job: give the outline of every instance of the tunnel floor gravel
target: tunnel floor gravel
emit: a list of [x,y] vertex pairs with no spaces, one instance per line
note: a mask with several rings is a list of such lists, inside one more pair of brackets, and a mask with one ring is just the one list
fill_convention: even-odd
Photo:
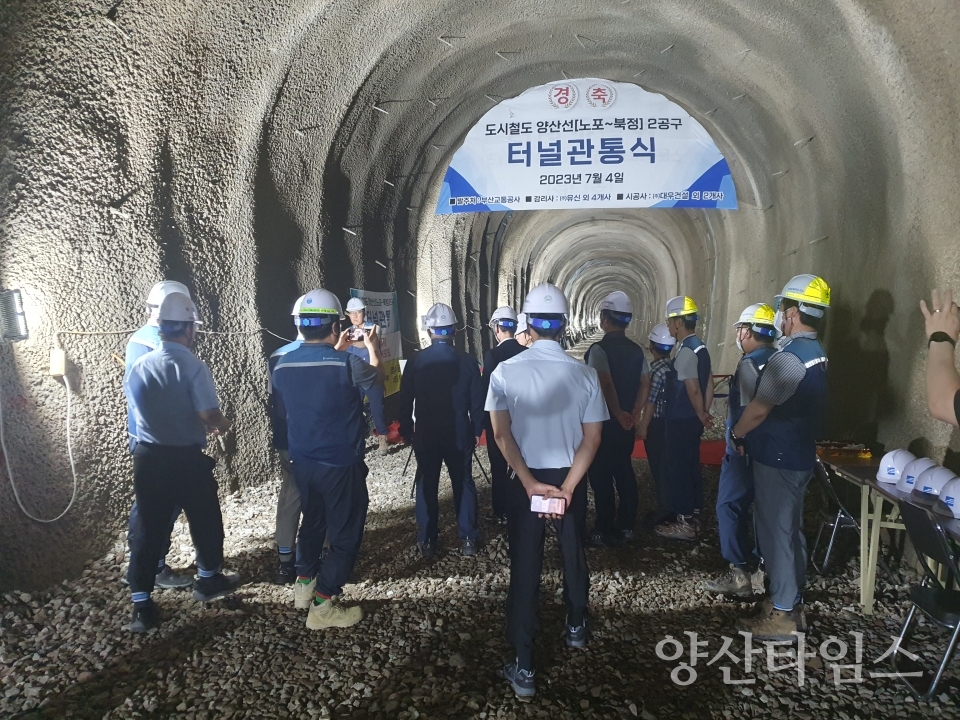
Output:
[[[862,682],[836,685],[828,660],[808,658],[801,687],[796,670],[770,671],[766,654],[756,655],[751,674],[743,672],[743,644],[733,625],[752,605],[705,593],[700,583],[721,569],[714,524],[708,520],[702,541],[686,546],[661,540],[646,528],[632,547],[589,552],[593,636],[588,649],[574,650],[564,646],[559,554],[549,537],[542,587],[541,634],[537,651],[539,693],[532,702],[518,701],[498,671],[511,652],[504,639],[504,605],[508,576],[505,532],[484,518],[480,557],[460,557],[449,490],[442,505],[441,553],[433,562],[417,556],[410,490],[413,468],[401,477],[408,450],[399,447],[386,458],[368,452],[370,503],[367,529],[354,582],[345,589],[343,602],[361,604],[367,616],[356,628],[313,633],[304,627],[305,613],[294,609],[291,588],[272,585],[275,551],[272,539],[277,482],[223,497],[228,567],[240,572],[245,583],[235,597],[201,606],[184,591],[165,590],[154,595],[166,619],[160,630],[134,637],[125,630],[130,610],[128,590],[120,581],[127,556],[124,538],[78,577],[41,593],[8,593],[0,599],[0,716],[99,718],[173,717],[192,718],[552,718],[917,717],[957,717],[960,698],[956,662],[933,703],[915,703],[896,678],[871,678],[871,673],[889,669],[873,662],[889,648],[907,606],[907,577],[879,583],[876,615],[865,618],[857,609],[855,548],[842,547],[849,559],[826,577],[812,580],[807,596],[812,627],[807,640],[808,652],[832,635],[849,644],[846,666],[855,664],[855,632],[863,633]],[[194,559],[183,519],[176,526],[170,565],[187,569]],[[944,635],[925,626],[915,647],[928,667],[945,641]],[[684,643],[684,660],[664,661],[655,650],[668,634]],[[690,633],[696,633],[705,657],[696,658],[696,681],[681,687],[691,676],[677,665],[690,661]],[[636,464],[645,510],[650,508],[651,489],[646,462]],[[740,665],[725,657],[709,664],[727,636]],[[705,470],[708,508],[714,500],[717,472]],[[489,508],[489,487],[478,470],[482,510]],[[721,666],[732,667],[730,679],[754,682],[726,684]],[[841,679],[855,679],[854,668],[846,668]],[[673,645],[662,647],[661,655],[674,656]]]

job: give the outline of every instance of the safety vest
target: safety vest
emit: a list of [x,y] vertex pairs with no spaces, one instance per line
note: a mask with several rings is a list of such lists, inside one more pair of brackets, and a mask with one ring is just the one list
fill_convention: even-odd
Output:
[[[686,389],[686,384],[678,379],[674,360],[668,372],[666,387],[666,419],[672,420],[696,418],[697,416]],[[680,348],[689,348],[696,354],[698,362],[698,379],[702,395],[705,399],[707,386],[711,379],[711,362],[708,350],[703,342],[695,335],[690,335],[681,342],[677,350],[679,352]]]
[[585,356],[585,361],[589,360],[589,355],[594,346],[599,346],[605,353],[609,364],[611,377],[617,393],[618,400],[621,410],[632,413],[636,401],[645,364],[645,357],[642,349],[634,342],[621,333],[605,335],[601,340],[590,347]]
[[[765,365],[776,350],[773,346],[760,346],[751,352],[744,355],[738,364],[737,368],[730,382],[728,398],[728,410],[727,427],[732,428],[736,425],[743,413],[739,385],[739,375],[744,362],[751,361],[758,369],[757,387]],[[757,391],[755,385],[753,393]]]
[[806,371],[794,394],[785,402],[774,407],[764,422],[747,436],[747,448],[750,455],[757,461],[765,465],[791,471],[805,471],[813,469],[816,458],[816,441],[821,430],[826,405],[827,391],[827,357],[819,340],[812,338],[798,338],[788,342],[780,351],[795,355],[805,365]]

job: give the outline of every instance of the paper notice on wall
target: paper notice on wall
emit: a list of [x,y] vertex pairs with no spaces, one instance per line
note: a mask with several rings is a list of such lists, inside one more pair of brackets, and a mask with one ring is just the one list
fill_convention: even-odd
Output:
[[380,328],[380,355],[387,378],[385,386],[385,397],[400,391],[400,361],[402,357],[402,348],[397,309],[397,294],[393,292],[378,292],[351,288],[350,295],[364,301],[366,313],[366,321],[375,323]]

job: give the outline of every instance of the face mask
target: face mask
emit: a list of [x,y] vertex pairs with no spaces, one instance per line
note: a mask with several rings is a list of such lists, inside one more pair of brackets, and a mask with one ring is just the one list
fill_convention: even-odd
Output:
[[783,332],[782,327],[784,320],[784,315],[782,310],[777,310],[775,314],[774,322],[775,334],[777,338],[783,336]]
[[736,345],[739,351],[742,353],[744,352],[741,340],[740,341],[739,336],[736,341]]

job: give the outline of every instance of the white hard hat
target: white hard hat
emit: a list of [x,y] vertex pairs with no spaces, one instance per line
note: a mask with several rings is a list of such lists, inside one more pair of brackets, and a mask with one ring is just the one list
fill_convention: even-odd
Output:
[[501,323],[501,321],[511,321],[516,325],[518,318],[517,313],[510,306],[502,306],[495,310],[489,322],[489,327],[493,328],[498,324],[502,324],[510,327],[509,323]]
[[337,296],[328,290],[320,289],[308,291],[299,301],[298,325],[308,327],[332,322],[342,317],[342,306]]
[[614,291],[606,296],[601,302],[600,307],[600,311],[607,310],[620,315],[632,316],[633,312],[631,301],[627,295],[621,291]]
[[523,307],[523,312],[528,315],[549,314],[557,314],[562,315],[568,313],[568,304],[564,293],[554,285],[547,282],[532,289],[526,296]]
[[655,326],[647,338],[656,345],[664,346],[668,350],[676,344],[676,340],[670,333],[666,324],[661,323]]
[[917,479],[912,493],[914,497],[919,497],[928,501],[928,502],[939,495],[946,483],[956,477],[954,473],[948,469],[940,466],[935,466],[924,471]]
[[960,518],[960,478],[954,478],[946,483],[943,487],[937,500],[933,508],[935,512],[955,518]]
[[146,302],[149,314],[148,324],[155,326],[159,324],[157,317],[157,309],[165,297],[172,293],[180,293],[185,295],[190,299],[190,293],[186,286],[179,282],[166,280],[158,283],[153,286],[148,294]]
[[882,460],[877,473],[877,481],[887,483],[897,483],[900,479],[903,471],[910,462],[916,460],[916,456],[904,449],[896,449],[885,454]]
[[161,302],[157,312],[158,323],[191,322],[195,324],[203,324],[199,321],[196,305],[187,294],[176,292],[170,292]]
[[929,458],[924,457],[916,459],[910,462],[905,466],[897,483],[896,489],[909,494],[914,489],[917,478],[926,470],[936,466],[935,462]]
[[666,307],[666,314],[667,318],[671,318],[698,314],[698,307],[692,298],[688,296],[677,296],[668,300]]
[[526,314],[524,313],[519,313],[517,317],[517,326],[516,333],[518,334],[530,331],[529,330]]
[[457,318],[452,308],[448,305],[441,303],[437,303],[430,307],[426,314],[422,318],[424,329],[428,329],[432,331],[437,335],[448,335],[453,333],[452,328],[457,324]]
[[351,312],[365,310],[365,304],[363,300],[356,297],[352,297],[348,302],[346,308],[346,312]]
[[306,296],[302,294],[295,302],[292,309],[291,314],[294,317],[299,317],[301,305]]

